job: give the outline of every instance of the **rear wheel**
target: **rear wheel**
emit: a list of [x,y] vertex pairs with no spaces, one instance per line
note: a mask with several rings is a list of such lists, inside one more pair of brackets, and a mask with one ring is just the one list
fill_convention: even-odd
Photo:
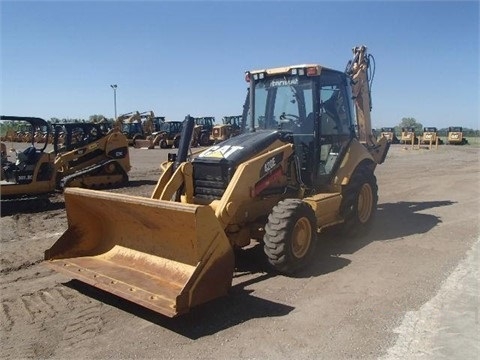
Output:
[[209,144],[209,135],[207,133],[203,133],[200,135],[199,142],[200,146],[208,146]]
[[277,270],[282,273],[291,274],[308,265],[312,258],[316,243],[317,228],[315,214],[311,207],[306,203],[299,199],[287,199],[278,203],[272,210],[265,227],[264,244],[264,251],[267,256],[269,263]]
[[340,211],[345,220],[343,225],[342,232],[347,235],[358,236],[365,235],[370,230],[376,211],[378,200],[378,188],[376,178],[372,170],[364,165],[356,170],[349,182],[344,188],[342,192],[343,199],[341,204]]

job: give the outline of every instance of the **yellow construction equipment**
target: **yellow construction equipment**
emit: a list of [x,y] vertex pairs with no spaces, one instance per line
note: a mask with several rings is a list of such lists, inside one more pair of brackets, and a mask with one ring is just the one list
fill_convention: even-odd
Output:
[[400,142],[395,133],[395,128],[393,127],[382,127],[381,130],[380,134],[380,138],[383,137],[384,137],[392,144],[399,144]]
[[[66,187],[99,188],[110,188],[124,185],[128,183],[128,173],[131,168],[127,138],[119,131],[111,128],[105,123],[70,123],[66,124],[54,124],[53,146],[55,155],[54,166],[58,186],[62,189]],[[57,140],[62,136],[62,141]]]
[[214,125],[210,136],[210,140],[213,141],[213,144],[216,144],[230,138],[238,135],[242,133],[245,126],[241,126],[244,123],[242,115],[237,115],[235,116],[224,116],[222,119],[222,124]]
[[153,112],[144,112],[134,111],[136,112],[131,112],[120,115],[114,122],[114,128],[120,129],[121,131],[126,137],[130,146],[136,146],[136,141],[141,141],[146,139],[145,129],[144,125],[144,121],[150,117],[154,117]]
[[249,88],[247,88],[247,96],[245,102],[243,106],[243,110],[241,115],[227,116],[222,117],[222,124],[215,124],[212,129],[210,137],[210,141],[216,144],[230,138],[238,135],[244,132],[246,128],[246,121],[248,116],[249,100]]
[[183,122],[181,121],[166,121],[161,124],[160,129],[155,135],[155,138],[153,139],[153,143],[161,148],[170,148],[174,147],[178,148],[179,143],[180,139]]
[[450,127],[448,128],[447,139],[447,144],[450,145],[463,145],[468,144],[468,140],[464,137],[463,132],[463,128],[461,127],[455,126],[457,127]]
[[[2,121],[26,122],[30,124],[31,134],[31,145],[21,151],[16,151],[16,161],[7,161],[2,158],[2,176],[0,187],[2,202],[7,201],[32,200],[39,199],[48,200],[48,195],[58,190],[62,190],[66,187],[73,186],[89,188],[106,188],[125,184],[128,180],[128,173],[130,169],[128,146],[126,138],[119,130],[109,129],[104,124],[78,123],[53,124],[51,128],[44,119],[32,117],[1,116]],[[44,140],[50,136],[52,129],[55,133],[52,151],[46,151],[48,142]],[[34,135],[40,129],[47,131],[42,141],[37,141],[42,138]]]
[[207,146],[213,144],[213,139],[211,139],[212,130],[215,125],[215,117],[209,116],[205,116],[203,117],[195,117],[194,120],[195,124],[193,132],[191,145],[194,146],[203,146],[201,147]]
[[162,164],[163,172],[150,198],[82,189],[67,189],[64,194],[69,228],[45,254],[46,264],[60,272],[170,317],[188,312],[192,307],[227,294],[231,285],[235,263],[234,250],[251,244],[252,239],[262,242],[265,254],[273,269],[284,274],[292,274],[308,265],[314,259],[316,243],[323,230],[333,225],[340,225],[345,236],[366,233],[371,226],[378,200],[375,167],[384,161],[389,147],[387,139],[376,140],[371,129],[371,87],[373,59],[364,46],[353,48],[353,57],[344,73],[318,65],[307,64],[245,72],[249,86],[249,131],[210,147],[196,156],[188,156],[194,125],[193,117],[186,117],[177,154]]
[[418,144],[419,148],[423,146],[428,145],[428,149],[432,149],[432,145],[433,147],[434,145],[437,150],[439,144],[440,145],[444,143],[443,142],[440,138],[438,134],[438,131],[436,127],[424,127],[423,130],[423,134],[419,137],[419,141]]
[[405,144],[410,144],[412,149],[414,148],[415,144],[418,144],[418,138],[415,133],[415,128],[413,127],[402,127],[401,132],[401,134],[400,143]]

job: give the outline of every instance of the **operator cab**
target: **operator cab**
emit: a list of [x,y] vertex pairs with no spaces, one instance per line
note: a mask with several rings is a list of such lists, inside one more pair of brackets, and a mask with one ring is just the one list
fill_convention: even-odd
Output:
[[16,155],[16,162],[4,161],[2,164],[2,180],[12,183],[19,184],[28,184],[32,182],[36,175],[36,181],[42,181],[47,179],[50,173],[50,169],[49,164],[43,163],[37,168],[40,161],[48,144],[48,140],[50,135],[50,126],[46,121],[40,118],[31,117],[5,116],[2,115],[0,120],[5,121],[8,126],[14,126],[20,122],[25,130],[25,139],[31,144],[22,150],[11,149]]
[[351,90],[347,75],[341,72],[329,69],[316,65],[302,65],[291,67],[247,72],[247,79],[250,83],[250,99],[251,131],[268,130],[277,130],[291,132],[296,155],[301,171],[301,179],[307,188],[319,188],[329,183],[331,176],[339,164],[342,151],[355,135],[355,131]]

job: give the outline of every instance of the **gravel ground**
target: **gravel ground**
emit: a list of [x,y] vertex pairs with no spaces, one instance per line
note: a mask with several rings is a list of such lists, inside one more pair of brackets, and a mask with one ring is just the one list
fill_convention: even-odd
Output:
[[[43,264],[43,254],[68,228],[62,195],[55,195],[48,210],[37,212],[2,208],[1,227],[0,287],[1,291],[0,326],[1,337],[0,358],[5,359],[34,358],[70,359],[298,359],[391,359],[420,358],[479,359],[478,286],[478,253],[480,198],[480,148],[475,146],[441,146],[436,150],[415,150],[394,144],[385,163],[376,169],[379,191],[378,213],[371,233],[363,238],[339,238],[326,234],[317,250],[317,259],[311,267],[296,277],[273,275],[265,266],[261,247],[253,247],[238,255],[233,285],[229,296],[198,307],[180,318],[170,319],[72,280],[51,270]],[[167,150],[131,150],[132,167],[129,187],[109,191],[149,197],[160,174],[159,164],[166,158]]]

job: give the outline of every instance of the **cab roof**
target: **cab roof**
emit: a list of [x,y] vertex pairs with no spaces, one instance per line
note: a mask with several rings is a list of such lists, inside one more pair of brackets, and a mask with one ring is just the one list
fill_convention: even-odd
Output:
[[35,127],[40,126],[48,126],[48,125],[47,121],[41,118],[33,117],[10,116],[1,115],[0,120],[11,121],[24,121],[29,123],[33,126]]
[[263,73],[269,75],[275,75],[291,73],[291,69],[298,69],[317,68],[317,75],[321,74],[321,70],[327,70],[336,72],[343,73],[343,72],[333,69],[317,64],[308,64],[304,63],[306,64],[292,65],[265,69],[261,69],[249,71],[247,71],[251,74],[258,74]]

